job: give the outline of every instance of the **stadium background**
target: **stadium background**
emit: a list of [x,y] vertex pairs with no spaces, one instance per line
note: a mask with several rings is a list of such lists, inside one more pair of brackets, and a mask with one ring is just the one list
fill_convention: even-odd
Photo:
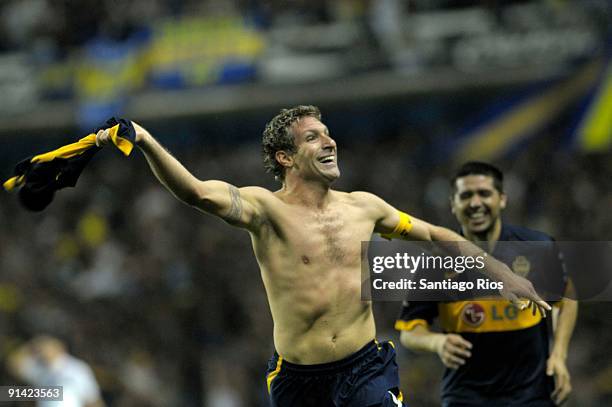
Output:
[[[343,0],[339,1],[111,1],[9,0],[0,2],[0,176],[8,179],[17,160],[73,141],[116,113],[141,122],[198,177],[277,188],[262,168],[259,141],[264,124],[282,107],[316,103],[339,146],[341,176],[338,189],[373,191],[401,209],[435,223],[457,227],[448,210],[448,178],[456,164],[467,158],[490,159],[506,171],[510,203],[505,220],[545,231],[562,240],[609,240],[612,228],[612,72],[609,64],[612,12],[608,1]],[[273,350],[271,320],[248,235],[181,205],[158,185],[139,152],[126,159],[110,149],[99,153],[74,189],[61,192],[46,211],[34,215],[19,208],[14,195],[2,194],[0,211],[0,362],[19,344],[38,333],[54,334],[67,342],[72,353],[87,361],[94,369],[107,403],[113,406],[195,406],[226,407],[266,405],[264,365]],[[568,361],[575,390],[568,406],[604,406],[612,404],[612,315],[610,303],[582,303]],[[399,352],[403,391],[412,406],[436,405],[442,365],[436,356]],[[398,340],[392,326],[400,304],[375,304],[379,337]],[[0,363],[0,384],[16,383]]]

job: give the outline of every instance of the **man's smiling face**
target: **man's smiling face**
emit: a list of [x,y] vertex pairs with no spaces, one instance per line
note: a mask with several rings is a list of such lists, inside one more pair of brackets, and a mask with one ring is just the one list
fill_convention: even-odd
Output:
[[337,164],[337,147],[335,141],[331,138],[327,127],[317,119],[313,117],[303,117],[291,126],[291,131],[293,132],[297,151],[293,156],[293,169],[299,172],[301,178],[309,180],[323,179],[330,184],[340,176],[340,171]]
[[480,235],[485,234],[493,228],[497,222],[500,222],[500,217],[501,211],[506,207],[506,195],[500,192],[494,185],[493,177],[486,175],[467,175],[456,179],[455,184],[455,190],[451,202],[451,208],[453,213],[463,228],[467,229],[468,232]]

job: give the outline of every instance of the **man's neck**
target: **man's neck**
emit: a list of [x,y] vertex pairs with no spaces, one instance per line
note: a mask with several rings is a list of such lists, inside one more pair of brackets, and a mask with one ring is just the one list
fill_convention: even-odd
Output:
[[324,207],[329,203],[331,196],[331,190],[330,185],[320,182],[300,180],[291,182],[290,180],[286,180],[281,191],[294,203],[298,203],[306,206],[320,209]]
[[475,243],[482,242],[488,242],[489,251],[492,252],[496,244],[500,237],[501,233],[502,226],[501,219],[497,218],[492,227],[481,233],[473,233],[469,231],[464,227],[462,227],[463,233],[466,239]]

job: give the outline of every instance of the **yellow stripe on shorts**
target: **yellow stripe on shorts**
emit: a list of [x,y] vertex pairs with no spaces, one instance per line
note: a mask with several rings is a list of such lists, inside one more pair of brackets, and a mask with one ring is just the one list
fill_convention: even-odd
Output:
[[267,387],[269,395],[271,391],[271,386],[272,382],[274,379],[279,373],[281,369],[282,361],[282,356],[279,356],[275,370],[269,373],[267,377]]

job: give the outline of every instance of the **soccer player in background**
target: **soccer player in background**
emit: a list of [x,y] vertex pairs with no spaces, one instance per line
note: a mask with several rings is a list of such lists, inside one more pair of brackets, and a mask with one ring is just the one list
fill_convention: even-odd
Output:
[[[400,343],[408,349],[437,353],[446,368],[442,381],[441,392],[442,405],[446,407],[463,406],[504,406],[539,407],[559,405],[566,400],[571,391],[570,377],[566,364],[568,347],[577,316],[577,302],[563,297],[554,307],[559,310],[553,337],[547,324],[540,314],[515,310],[504,301],[477,299],[466,301],[422,302],[415,301],[405,302],[395,326],[400,332]],[[488,246],[487,250],[497,258],[505,262],[517,272],[525,275],[539,260],[522,256],[495,243],[499,241],[527,241],[550,242],[554,248],[553,239],[544,233],[503,223],[500,215],[508,202],[503,187],[503,173],[492,165],[480,162],[468,162],[459,169],[451,180],[452,194],[450,198],[451,208],[461,227],[461,234],[471,241]],[[572,293],[571,281],[566,280],[560,258],[552,271],[546,267],[547,279],[558,279],[566,294]],[[435,318],[439,318],[443,333],[433,332],[430,328]],[[549,339],[554,345],[549,353]],[[555,259],[559,257],[555,250]]]

